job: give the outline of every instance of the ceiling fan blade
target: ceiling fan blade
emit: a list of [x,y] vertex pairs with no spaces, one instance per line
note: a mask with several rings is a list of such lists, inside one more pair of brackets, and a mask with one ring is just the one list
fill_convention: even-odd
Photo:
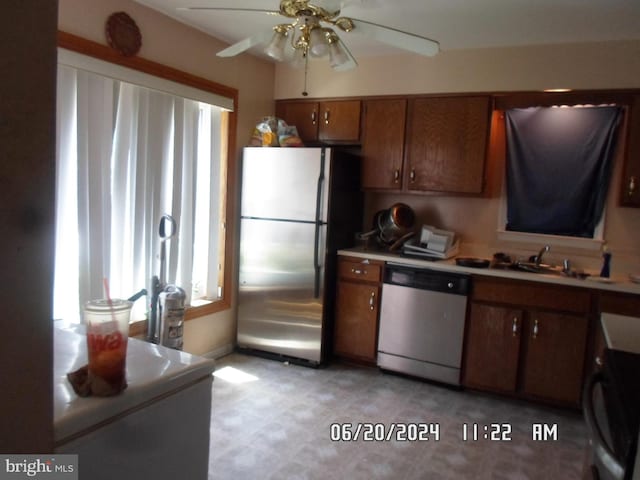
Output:
[[316,0],[312,3],[329,11],[335,11],[344,9],[348,7],[354,6],[367,7],[378,6],[382,3],[382,0]]
[[248,12],[252,12],[265,13],[275,15],[279,15],[280,12],[276,10],[262,9],[243,8],[223,7],[205,7],[194,6],[190,7],[177,7],[176,10],[199,11],[221,11]]
[[357,19],[351,18],[355,27],[352,31],[361,33],[377,40],[395,47],[413,52],[425,56],[435,56],[439,51],[439,43],[431,39],[385,26]]
[[268,30],[244,39],[216,53],[216,56],[221,57],[231,57],[239,54],[257,45],[267,42],[273,33],[273,30]]

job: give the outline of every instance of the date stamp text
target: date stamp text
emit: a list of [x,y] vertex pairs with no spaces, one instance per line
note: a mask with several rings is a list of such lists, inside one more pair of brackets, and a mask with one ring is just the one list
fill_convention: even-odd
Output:
[[406,441],[410,442],[421,441],[439,441],[440,437],[440,423],[371,423],[361,422],[363,423],[334,423],[330,425],[330,440],[335,441],[352,442],[350,441],[383,442],[396,441],[401,442]]

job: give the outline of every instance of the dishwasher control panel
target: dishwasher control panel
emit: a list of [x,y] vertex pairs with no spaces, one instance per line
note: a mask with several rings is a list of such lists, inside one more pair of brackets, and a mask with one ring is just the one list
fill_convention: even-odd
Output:
[[471,289],[471,277],[468,275],[441,271],[418,267],[387,263],[385,270],[383,283],[389,284],[453,294],[462,295],[468,295]]

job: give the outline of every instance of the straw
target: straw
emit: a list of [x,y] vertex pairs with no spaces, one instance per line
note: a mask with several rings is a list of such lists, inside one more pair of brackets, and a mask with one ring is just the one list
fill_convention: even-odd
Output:
[[110,294],[109,285],[108,281],[106,277],[103,277],[103,283],[108,305],[109,305],[112,317],[112,320],[117,323],[117,319],[116,318],[112,300]]

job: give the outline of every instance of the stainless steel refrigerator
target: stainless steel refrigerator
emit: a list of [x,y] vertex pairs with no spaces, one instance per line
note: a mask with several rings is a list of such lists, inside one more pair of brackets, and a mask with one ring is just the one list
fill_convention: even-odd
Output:
[[239,350],[317,366],[329,357],[332,343],[337,249],[351,247],[362,226],[362,196],[359,186],[360,166],[358,157],[332,148],[274,148],[248,147],[243,150],[242,177],[237,341]]

